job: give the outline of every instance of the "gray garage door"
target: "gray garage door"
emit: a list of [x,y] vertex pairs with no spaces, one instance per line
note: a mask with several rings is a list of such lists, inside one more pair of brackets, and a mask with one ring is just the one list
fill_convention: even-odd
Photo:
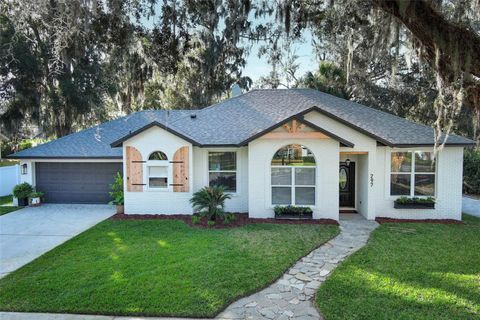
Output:
[[106,203],[110,200],[109,193],[109,186],[114,180],[114,175],[118,172],[122,173],[122,163],[69,163],[37,162],[35,172],[36,180],[36,189],[45,193],[45,201],[53,203]]

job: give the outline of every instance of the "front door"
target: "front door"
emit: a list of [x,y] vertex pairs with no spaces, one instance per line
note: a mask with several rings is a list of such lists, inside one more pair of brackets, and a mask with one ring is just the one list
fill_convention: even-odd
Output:
[[344,162],[340,162],[339,179],[339,207],[355,207],[355,163],[351,161],[348,165]]

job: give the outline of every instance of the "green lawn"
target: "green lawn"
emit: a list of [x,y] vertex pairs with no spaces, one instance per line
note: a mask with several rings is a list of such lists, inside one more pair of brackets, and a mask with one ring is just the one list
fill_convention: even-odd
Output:
[[182,222],[173,220],[129,221],[107,220],[0,280],[0,310],[12,311],[61,312],[136,315],[213,316],[237,298],[257,291],[272,282],[297,260],[338,233],[338,227],[329,225],[295,225],[259,224],[229,229],[211,230],[192,228]]
[[17,210],[21,208],[20,207],[10,206],[3,206],[6,205],[11,205],[13,201],[13,199],[11,195],[7,196],[4,196],[0,197],[0,216]]
[[8,166],[12,166],[15,165],[19,163],[19,161],[11,160],[2,159],[1,161],[0,159],[0,167]]
[[0,206],[0,216],[17,210],[21,208],[22,207],[8,206]]
[[339,319],[480,319],[480,219],[464,215],[465,225],[418,224],[406,223],[384,224],[374,231],[368,245],[346,260],[321,287],[317,295],[317,304],[326,320]]
[[3,205],[11,205],[13,203],[13,199],[12,195],[6,195],[8,196],[4,196],[0,197],[0,206]]

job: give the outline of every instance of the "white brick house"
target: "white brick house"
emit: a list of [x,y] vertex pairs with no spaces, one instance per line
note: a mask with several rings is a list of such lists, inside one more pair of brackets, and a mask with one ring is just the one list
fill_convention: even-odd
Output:
[[[433,150],[433,129],[374,109],[309,89],[290,89],[286,90],[256,90],[201,110],[151,111],[138,112],[15,154],[10,157],[20,159],[23,170],[22,180],[30,183],[46,193],[46,200],[52,202],[87,203],[108,201],[108,186],[115,171],[123,171],[125,186],[125,214],[193,214],[189,200],[194,192],[205,186],[216,184],[224,184],[233,197],[226,202],[226,211],[248,212],[251,217],[266,218],[274,216],[273,209],[276,205],[310,206],[313,211],[313,218],[326,218],[338,220],[340,211],[345,210],[359,213],[369,219],[380,217],[419,219],[461,219],[462,165],[464,147],[475,143],[463,137],[451,135],[434,160]],[[394,200],[401,196],[425,198],[435,197],[435,207],[430,209],[394,209]]]

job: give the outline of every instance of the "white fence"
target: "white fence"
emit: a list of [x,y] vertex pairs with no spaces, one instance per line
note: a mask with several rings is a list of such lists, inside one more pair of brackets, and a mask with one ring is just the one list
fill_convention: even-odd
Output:
[[0,167],[0,196],[3,196],[12,194],[12,190],[14,186],[20,182],[19,165],[16,165],[12,166]]

